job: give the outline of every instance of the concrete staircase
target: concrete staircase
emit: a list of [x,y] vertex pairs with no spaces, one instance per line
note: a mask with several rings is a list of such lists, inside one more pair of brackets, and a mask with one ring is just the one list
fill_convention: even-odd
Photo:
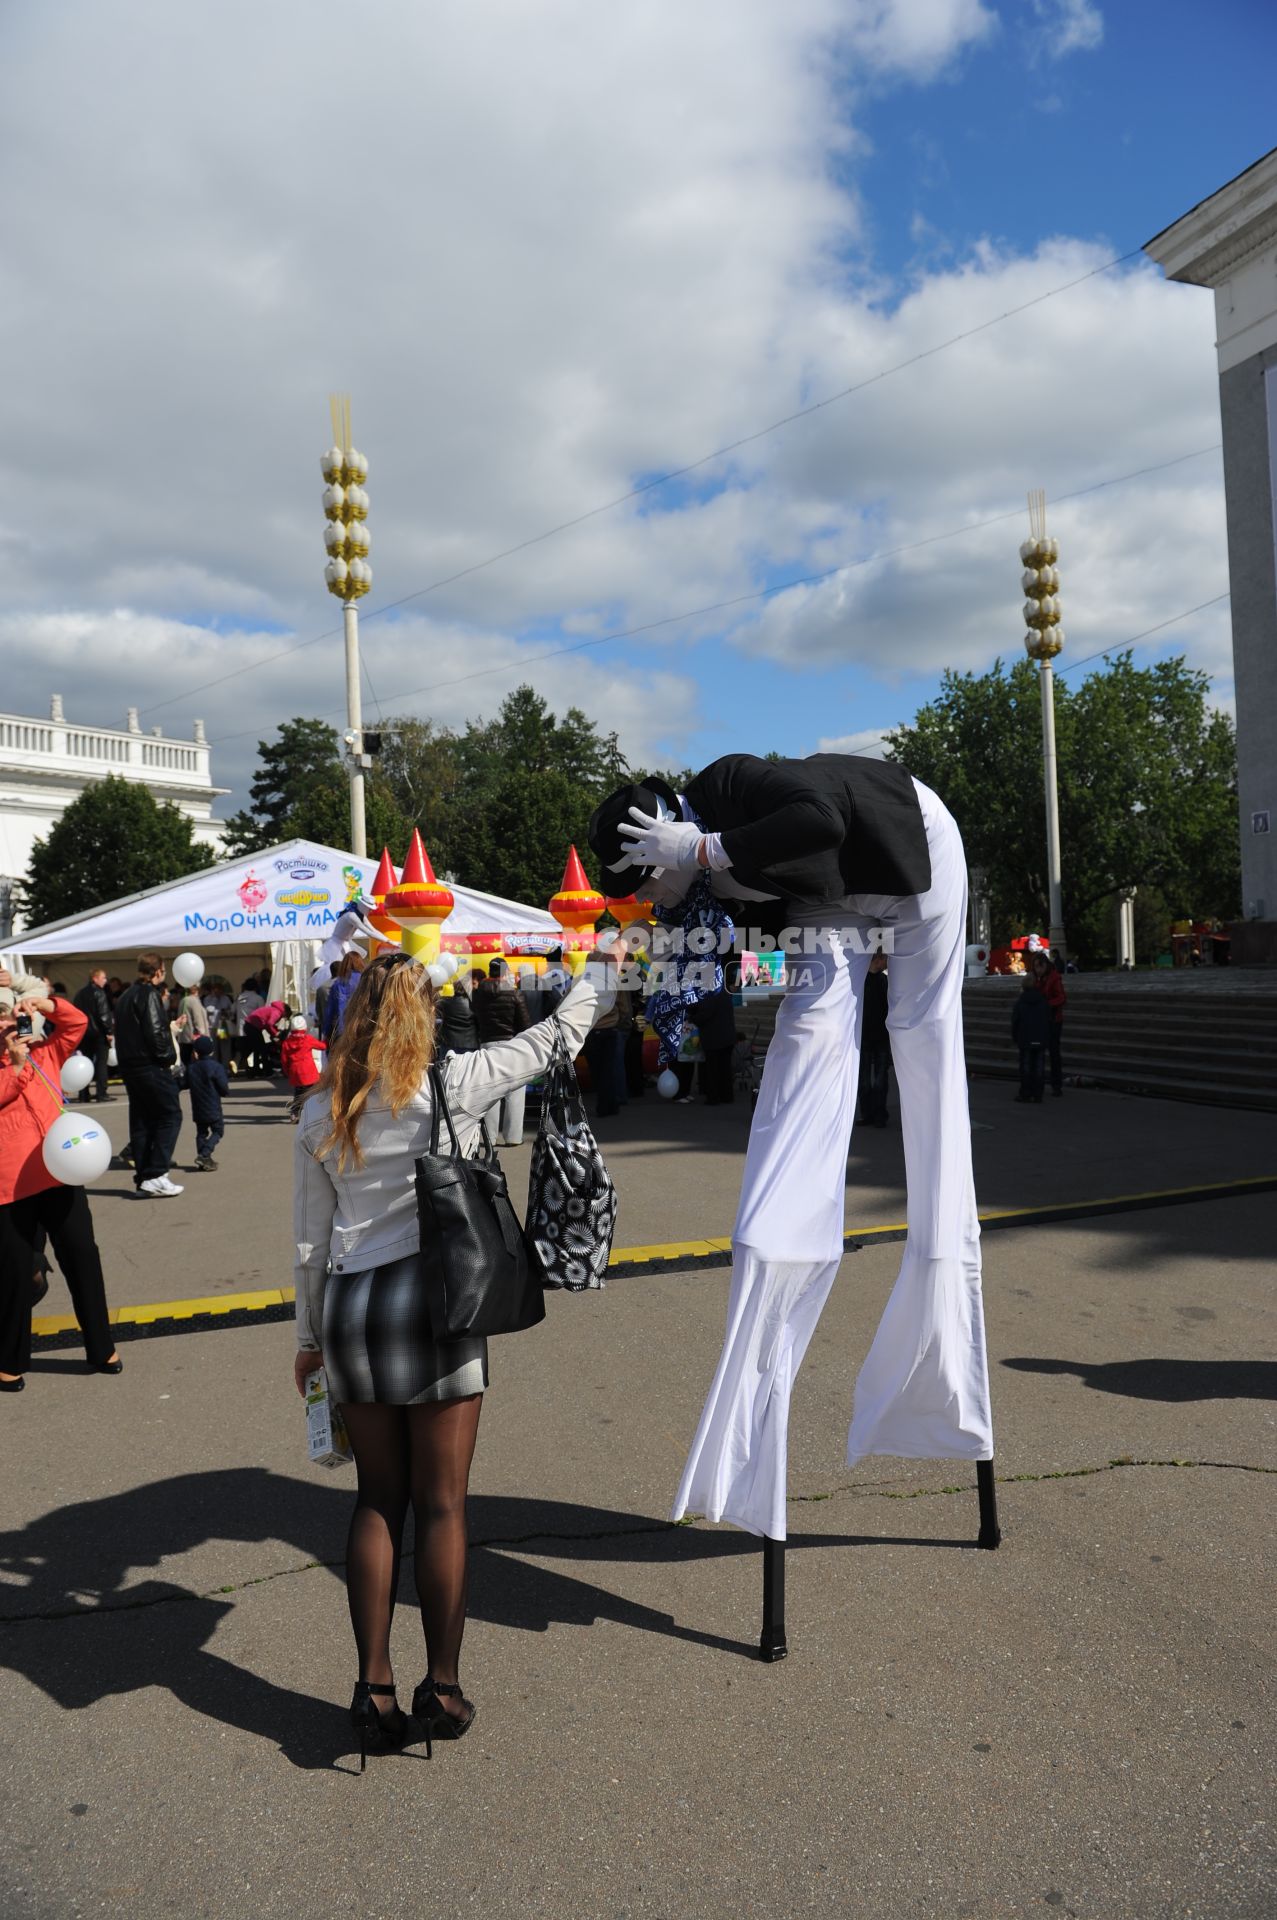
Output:
[[[1067,976],[1068,999],[1062,1049],[1065,1080],[1194,1102],[1277,1111],[1277,971],[1222,970]],[[1015,1080],[1019,1063],[1010,1038],[1010,1012],[1021,983],[1012,976],[968,979],[962,996],[967,1062],[971,1074]],[[737,1026],[764,1048],[771,1037],[780,995],[748,1000],[737,1012]]]
[[[1191,973],[1067,976],[1068,1004],[1061,1043],[1065,1080],[1208,1104],[1251,1107],[1277,1113],[1277,975],[1260,973]],[[971,1073],[1013,1079],[1019,1074],[1010,1034],[1010,1012],[1020,983],[1012,977],[968,980],[963,996],[967,1064]]]

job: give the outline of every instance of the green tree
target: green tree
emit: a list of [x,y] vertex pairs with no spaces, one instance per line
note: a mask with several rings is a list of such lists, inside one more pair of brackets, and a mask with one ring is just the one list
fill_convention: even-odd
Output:
[[[251,806],[227,819],[226,849],[234,858],[254,853],[297,834],[292,823],[302,806],[324,790],[335,792],[345,781],[335,728],[320,719],[296,717],[282,724],[274,741],[258,740],[258,767],[250,784]],[[348,826],[342,842],[349,837]]]
[[[226,850],[234,857],[244,857],[291,838],[305,838],[346,849],[350,841],[349,777],[340,755],[337,730],[322,720],[296,717],[281,726],[274,741],[259,741],[259,763],[250,785],[251,807],[234,815],[227,821]],[[375,849],[386,843],[401,853],[409,830],[390,784],[376,767],[365,780],[365,812],[368,844]]]
[[[1114,948],[1114,894],[1129,885],[1156,890],[1174,917],[1234,914],[1240,885],[1236,813],[1236,762],[1232,722],[1206,706],[1210,680],[1177,658],[1138,669],[1127,651],[1074,687],[1056,680],[1056,723],[1065,923],[1074,947],[1093,958],[1108,957]],[[1046,923],[1048,911],[1038,671],[1030,661],[1020,659],[1007,671],[999,660],[986,675],[945,673],[940,695],[890,738],[889,753],[944,799],[963,831],[968,860],[988,874],[995,940]]]
[[[600,798],[630,775],[615,734],[602,734],[580,709],[571,708],[559,719],[534,689],[524,684],[511,691],[492,721],[473,721],[459,734],[408,715],[381,722],[382,749],[366,782],[367,838],[374,855],[384,843],[401,862],[413,825],[420,826],[437,873],[453,872],[465,885],[539,904],[557,890],[570,843],[584,852],[589,817]],[[292,836],[308,837],[341,847],[349,843],[349,790],[335,729],[320,720],[295,718],[280,728],[274,742],[259,742],[259,764],[251,784],[251,807],[228,822],[231,852],[246,856]]]
[[199,871],[215,863],[212,849],[193,840],[193,822],[174,805],[157,803],[145,786],[115,775],[89,785],[66,809],[47,837],[36,841],[22,889],[22,912],[35,927]]
[[589,863],[586,836],[591,813],[605,793],[629,775],[615,735],[603,735],[580,709],[570,708],[560,721],[533,688],[523,684],[507,696],[493,722],[471,723],[455,743],[458,777],[447,819],[448,863],[465,884],[540,905],[558,889],[569,845],[575,844]]
[[[453,732],[409,715],[385,720],[382,731],[382,749],[377,770],[409,831],[414,824],[420,827],[437,871],[456,869],[452,841],[453,822],[460,797],[462,773],[457,738]],[[406,847],[383,841],[390,846],[394,859],[401,860]]]

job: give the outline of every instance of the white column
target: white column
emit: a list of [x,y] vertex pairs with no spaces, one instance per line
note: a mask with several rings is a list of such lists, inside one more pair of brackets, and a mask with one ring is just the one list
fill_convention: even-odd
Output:
[[1058,949],[1062,957],[1068,957],[1062,911],[1061,865],[1053,686],[1053,675],[1050,659],[1044,656],[1040,663],[1040,684],[1042,711],[1045,801],[1047,834],[1049,903],[1049,938],[1052,949]]
[[357,608],[355,602],[344,603],[346,690],[348,730],[355,738],[347,753],[350,773],[351,853],[359,858],[366,857],[365,795],[363,770],[359,760],[362,753],[362,730]]

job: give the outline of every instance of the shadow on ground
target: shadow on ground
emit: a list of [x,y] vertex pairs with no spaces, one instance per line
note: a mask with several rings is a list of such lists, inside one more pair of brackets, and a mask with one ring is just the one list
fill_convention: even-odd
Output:
[[[344,1706],[294,1691],[227,1661],[209,1645],[238,1588],[201,1592],[160,1577],[132,1584],[129,1576],[217,1540],[248,1543],[285,1542],[299,1555],[296,1564],[279,1572],[317,1578],[341,1566],[353,1483],[304,1482],[262,1469],[244,1468],[182,1476],[59,1510],[0,1536],[0,1661],[68,1711],[151,1686],[164,1687],[194,1713],[276,1742],[298,1768],[332,1768],[353,1750]],[[538,1558],[672,1565],[758,1553],[758,1542],[741,1533],[677,1527],[653,1518],[567,1503],[479,1495],[471,1498],[471,1617],[513,1630],[544,1633],[554,1624],[588,1625],[600,1620],[753,1659],[757,1647],[678,1622],[672,1615],[539,1563]],[[791,1549],[891,1546],[971,1548],[975,1539],[934,1540],[798,1534],[789,1539]],[[332,1632],[345,1636],[344,1610],[333,1610]]]
[[1150,1357],[1103,1363],[1089,1363],[1058,1358],[1008,1357],[1001,1364],[1014,1370],[1047,1374],[1076,1374],[1088,1388],[1128,1397],[1176,1403],[1230,1398],[1277,1399],[1277,1363],[1257,1360],[1199,1360]]

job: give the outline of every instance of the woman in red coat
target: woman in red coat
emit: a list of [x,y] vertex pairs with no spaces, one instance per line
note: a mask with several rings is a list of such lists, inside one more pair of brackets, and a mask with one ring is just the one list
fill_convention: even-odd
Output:
[[[91,1370],[117,1374],[123,1369],[112,1340],[100,1258],[84,1188],[63,1185],[48,1172],[41,1153],[45,1133],[62,1108],[59,1090],[61,1066],[77,1048],[88,1024],[85,1015],[65,999],[28,996],[0,1016],[0,1392],[20,1392],[30,1359],[33,1283],[47,1236],[65,1277]],[[18,1030],[20,1015],[42,1014],[47,1036],[38,1043]]]

